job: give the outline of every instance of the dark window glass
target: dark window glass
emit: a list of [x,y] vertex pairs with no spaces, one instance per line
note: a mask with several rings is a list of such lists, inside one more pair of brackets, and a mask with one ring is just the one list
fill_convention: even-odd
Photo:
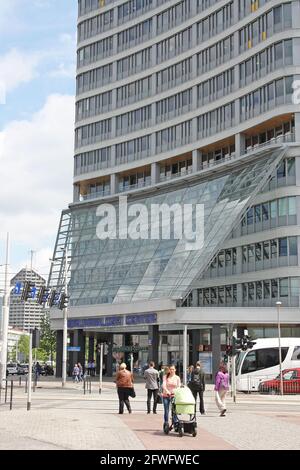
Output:
[[292,256],[297,256],[297,237],[289,237],[289,255]]
[[[259,349],[256,351],[257,363],[257,370],[277,366],[279,363],[279,348],[267,348],[263,349]],[[283,362],[287,354],[288,349],[288,347],[281,348],[282,358]]]
[[287,256],[287,238],[280,238],[279,241],[279,256]]

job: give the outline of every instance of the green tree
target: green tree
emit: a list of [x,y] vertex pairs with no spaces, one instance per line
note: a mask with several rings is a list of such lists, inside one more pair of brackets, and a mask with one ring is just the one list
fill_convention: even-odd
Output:
[[55,332],[51,330],[50,319],[48,311],[42,318],[40,323],[41,337],[40,346],[38,350],[37,354],[41,359],[46,360],[49,358],[53,362],[56,343],[56,337]]
[[19,340],[18,345],[18,352],[23,354],[25,359],[25,363],[29,361],[29,336],[25,335],[22,335]]

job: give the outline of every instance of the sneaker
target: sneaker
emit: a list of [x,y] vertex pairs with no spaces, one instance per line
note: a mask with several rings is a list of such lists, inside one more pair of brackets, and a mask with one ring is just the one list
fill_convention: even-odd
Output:
[[155,411],[153,411],[153,414],[157,414],[157,412]]
[[206,415],[206,412],[204,412],[200,414],[203,416]]
[[223,417],[225,416],[226,410],[227,409],[225,409],[221,411],[220,416]]
[[147,414],[150,414],[150,411],[147,411]]

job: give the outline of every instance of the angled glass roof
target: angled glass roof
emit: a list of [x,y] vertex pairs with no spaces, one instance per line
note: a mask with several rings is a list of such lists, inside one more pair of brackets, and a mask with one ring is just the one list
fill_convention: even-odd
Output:
[[[151,214],[152,204],[189,204],[204,204],[204,237],[203,246],[196,248],[187,244],[185,239],[114,239],[100,240],[95,231],[100,218],[96,215],[97,205],[88,205],[79,207],[63,212],[54,253],[54,262],[50,275],[49,284],[59,289],[63,288],[63,252],[61,248],[68,246],[70,258],[68,277],[71,306],[111,303],[117,303],[160,298],[184,298],[190,291],[195,281],[204,271],[208,264],[220,249],[233,228],[239,223],[246,210],[250,207],[254,197],[263,187],[283,156],[285,150],[274,151],[266,151],[260,158],[241,166],[233,171],[229,166],[221,175],[208,179],[195,181],[188,186],[179,188],[175,183],[168,189],[159,188],[156,193],[128,199],[128,209],[133,204],[143,204]],[[195,211],[186,216],[195,225]],[[117,209],[119,202],[113,202]],[[141,226],[140,231],[148,229]]]

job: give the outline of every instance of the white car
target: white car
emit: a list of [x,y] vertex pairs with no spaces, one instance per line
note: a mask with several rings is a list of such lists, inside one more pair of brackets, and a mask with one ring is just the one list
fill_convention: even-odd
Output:
[[16,363],[8,363],[7,366],[7,375],[17,375],[18,373],[18,367]]

